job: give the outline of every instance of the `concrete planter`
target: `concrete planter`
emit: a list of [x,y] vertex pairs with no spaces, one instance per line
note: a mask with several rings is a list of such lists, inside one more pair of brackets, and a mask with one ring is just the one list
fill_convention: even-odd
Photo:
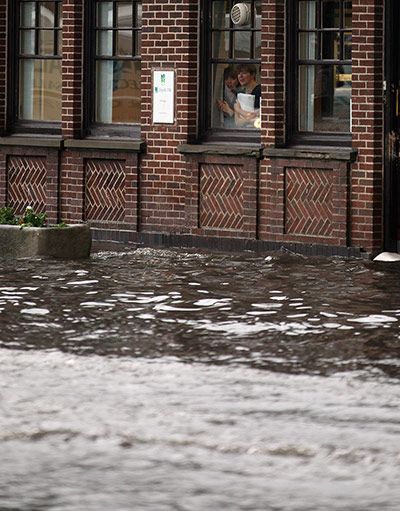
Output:
[[19,226],[9,225],[0,225],[0,257],[20,257],[47,256],[63,258],[84,258],[90,256],[91,244],[91,234],[89,226],[85,224],[77,224],[66,227],[25,227],[21,229]]

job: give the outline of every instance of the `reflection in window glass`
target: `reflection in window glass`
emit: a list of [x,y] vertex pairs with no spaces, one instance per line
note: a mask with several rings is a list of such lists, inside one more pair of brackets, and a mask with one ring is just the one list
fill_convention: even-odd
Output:
[[42,27],[52,27],[54,26],[55,16],[55,6],[53,2],[40,2],[39,7],[39,26]]
[[230,19],[229,2],[226,0],[220,0],[213,2],[213,28],[218,28],[220,29],[229,28],[230,24]]
[[[352,81],[351,68],[351,33],[346,25],[351,22],[351,2],[318,0],[312,1],[298,0],[298,16],[299,22],[297,40],[298,44],[297,55],[298,69],[297,73],[298,81],[297,122],[299,131],[312,132],[349,132],[351,128],[351,85]],[[320,17],[315,14],[321,12]]]
[[132,24],[132,4],[128,2],[121,2],[117,3],[117,26],[120,27],[130,27]]
[[136,0],[107,2],[96,0],[97,4],[96,65],[96,91],[94,111],[94,121],[104,123],[140,123],[140,97],[141,71],[140,56],[142,11],[141,2]]
[[331,132],[348,132],[350,128],[351,90],[351,67],[347,65],[346,69],[341,69],[341,66],[319,65],[305,65],[299,67],[299,131]]
[[236,59],[251,59],[251,32],[247,31],[238,31],[233,34],[233,57]]
[[32,59],[20,61],[19,80],[19,119],[42,121],[56,121],[60,120],[61,108],[61,60],[43,59]]
[[17,114],[19,120],[49,121],[61,121],[61,82],[62,20],[62,0],[54,0],[52,1],[28,2],[21,2],[20,6],[19,31],[20,29],[19,46],[18,103]]
[[313,29],[317,27],[317,2],[315,1],[301,1],[299,5],[299,29]]
[[322,28],[340,28],[340,7],[338,1],[323,1],[322,4]]
[[[259,129],[260,113],[259,101],[260,95],[260,76],[259,72],[261,57],[261,0],[251,0],[246,2],[251,10],[251,22],[245,26],[235,26],[230,19],[230,8],[238,1],[226,0],[210,0],[211,12],[211,23],[210,32],[211,50],[208,56],[208,76],[211,81],[211,93],[207,97],[207,101],[212,101],[208,108],[207,128],[216,129],[233,129],[254,130]],[[238,73],[240,64],[251,66],[254,71],[241,76],[242,84],[240,84]],[[234,106],[236,102],[244,108],[249,108],[235,119]],[[239,103],[238,94],[248,95],[239,97],[243,103]],[[257,102],[257,106],[251,106],[251,101]]]
[[96,93],[97,99],[96,120],[100,122],[111,123],[140,123],[140,86],[141,82],[140,77],[140,62],[128,61],[108,60],[110,61],[98,61],[97,66],[96,78],[97,88]]
[[229,54],[229,32],[223,31],[217,31],[219,32],[214,32],[212,42],[212,56],[215,58],[228,58]]

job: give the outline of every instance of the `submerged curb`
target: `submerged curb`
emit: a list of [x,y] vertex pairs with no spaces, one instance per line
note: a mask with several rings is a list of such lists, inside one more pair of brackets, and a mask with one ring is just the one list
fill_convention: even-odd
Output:
[[85,224],[75,224],[64,227],[25,227],[21,229],[19,226],[9,225],[0,225],[0,257],[6,257],[10,258],[17,257],[47,256],[72,259],[89,257],[91,248],[91,232],[89,226]]

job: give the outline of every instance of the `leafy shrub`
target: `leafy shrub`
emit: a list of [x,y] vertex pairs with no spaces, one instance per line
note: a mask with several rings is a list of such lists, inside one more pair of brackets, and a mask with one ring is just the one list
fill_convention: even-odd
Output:
[[47,222],[47,214],[38,214],[34,212],[33,208],[28,206],[25,211],[25,215],[21,216],[19,220],[21,227],[42,227],[46,226]]
[[0,210],[0,224],[16,225],[19,223],[17,218],[14,213],[12,208],[8,207],[2,207]]

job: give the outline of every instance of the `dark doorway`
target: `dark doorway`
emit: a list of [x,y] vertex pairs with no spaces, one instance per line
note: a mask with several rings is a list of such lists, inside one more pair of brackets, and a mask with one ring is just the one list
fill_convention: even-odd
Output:
[[385,121],[385,215],[385,249],[397,253],[398,235],[400,228],[400,210],[398,204],[398,199],[400,195],[399,183],[400,161],[400,29],[400,0],[386,0],[385,5],[385,25],[386,29],[385,44],[385,74],[386,96]]

